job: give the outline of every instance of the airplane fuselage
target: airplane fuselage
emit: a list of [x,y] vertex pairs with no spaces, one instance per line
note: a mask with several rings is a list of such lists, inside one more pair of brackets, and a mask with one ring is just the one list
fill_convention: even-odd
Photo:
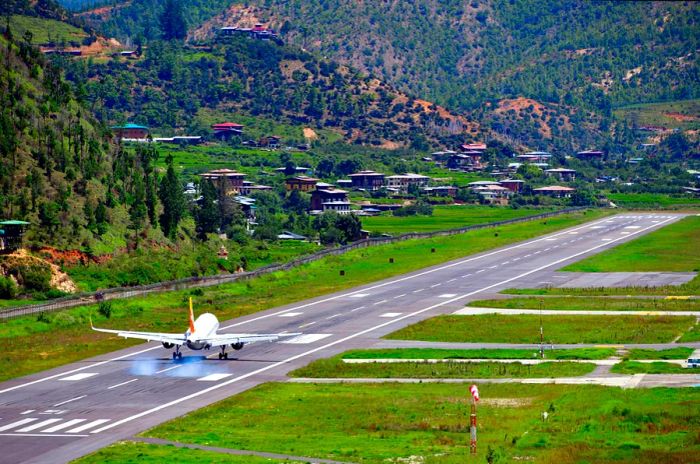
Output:
[[185,333],[187,339],[186,344],[189,349],[194,350],[210,349],[211,345],[206,340],[215,336],[219,327],[219,321],[212,313],[203,313],[194,322],[194,333],[189,330]]

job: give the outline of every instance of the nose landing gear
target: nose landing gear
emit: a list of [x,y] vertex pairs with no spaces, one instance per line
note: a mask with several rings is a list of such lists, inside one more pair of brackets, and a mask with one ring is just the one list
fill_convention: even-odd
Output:
[[178,345],[177,344],[175,350],[172,354],[172,357],[173,361],[180,360],[182,359],[182,354],[180,351],[180,346]]

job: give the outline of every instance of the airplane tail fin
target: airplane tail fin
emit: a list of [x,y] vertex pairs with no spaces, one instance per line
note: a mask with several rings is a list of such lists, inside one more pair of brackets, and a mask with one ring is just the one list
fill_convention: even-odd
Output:
[[190,333],[194,333],[195,331],[194,318],[192,302],[192,298],[190,296],[189,301],[189,329]]

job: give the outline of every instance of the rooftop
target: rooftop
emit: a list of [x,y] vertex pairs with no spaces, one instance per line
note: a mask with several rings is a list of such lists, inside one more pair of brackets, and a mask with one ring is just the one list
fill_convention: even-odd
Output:
[[129,123],[119,126],[120,125],[111,126],[111,129],[121,130],[130,129],[142,129],[147,131],[148,127],[136,124],[130,123]]
[[549,186],[533,189],[533,191],[554,192],[566,192],[575,191],[575,188],[568,187],[562,186],[558,186],[554,185],[556,186]]
[[384,176],[384,174],[369,170],[364,170],[353,174],[350,174],[349,177],[358,176]]

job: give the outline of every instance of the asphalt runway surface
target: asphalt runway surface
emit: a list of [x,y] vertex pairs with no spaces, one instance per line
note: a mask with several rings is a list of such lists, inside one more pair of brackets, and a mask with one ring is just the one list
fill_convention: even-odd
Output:
[[[229,350],[229,360],[218,360],[218,350],[192,352],[185,349],[183,362],[173,363],[170,352],[159,344],[147,343],[0,384],[0,463],[54,463],[67,462],[166,421],[269,381],[286,381],[286,373],[319,358],[331,356],[350,349],[371,347],[380,343],[383,335],[432,316],[451,313],[463,307],[466,302],[509,287],[531,288],[552,281],[555,269],[637,237],[680,219],[682,214],[640,214],[613,216],[540,237],[352,289],[273,309],[221,323],[221,333],[302,333],[296,337],[275,342],[249,345],[238,351]],[[187,325],[186,310],[183,306],[183,332]]]

